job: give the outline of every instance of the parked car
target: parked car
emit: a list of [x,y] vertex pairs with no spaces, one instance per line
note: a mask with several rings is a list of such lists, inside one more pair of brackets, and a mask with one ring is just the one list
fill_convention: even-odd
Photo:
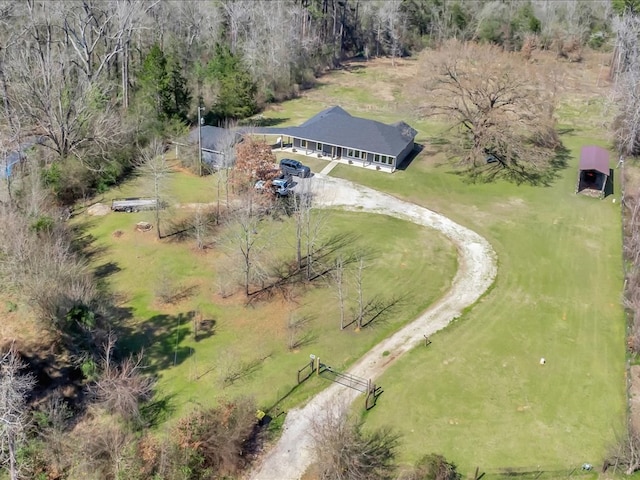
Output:
[[293,182],[291,175],[283,172],[272,180],[272,184],[277,187],[289,187]]
[[304,165],[300,162],[296,160],[292,159],[285,158],[280,161],[280,168],[282,172],[286,174],[298,176],[304,178],[310,177],[311,173],[310,168]]
[[[289,195],[290,191],[287,185],[277,185],[276,183],[272,183],[272,189],[276,196],[283,197]],[[258,180],[254,186],[255,189],[261,192],[266,188],[267,182],[264,180]]]

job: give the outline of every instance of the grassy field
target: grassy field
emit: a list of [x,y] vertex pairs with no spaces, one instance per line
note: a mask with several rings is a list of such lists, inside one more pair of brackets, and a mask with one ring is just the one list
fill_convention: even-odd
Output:
[[[590,143],[607,146],[601,108],[607,85],[597,80],[599,64],[587,61],[567,69],[559,98],[558,118],[564,145],[571,153],[568,166],[548,188],[504,183],[470,184],[455,172],[430,140],[446,135],[443,126],[421,118],[415,100],[416,60],[403,61],[394,69],[383,61],[353,66],[321,78],[319,86],[296,99],[273,107],[263,115],[285,125],[297,125],[329,105],[340,104],[353,114],[387,122],[405,120],[419,131],[417,141],[426,148],[407,168],[392,175],[340,165],[330,173],[390,193],[438,211],[486,236],[499,256],[498,280],[490,293],[451,326],[432,338],[429,348],[418,348],[392,366],[379,381],[385,392],[365,418],[368,426],[390,425],[403,435],[400,461],[410,464],[425,453],[442,453],[468,475],[478,467],[490,475],[510,469],[564,471],[588,462],[598,465],[618,435],[625,431],[625,323],[621,300],[622,276],[621,225],[616,177],[614,195],[602,201],[574,195],[579,147]],[[211,404],[220,398],[246,394],[255,396],[261,406],[268,406],[291,391],[296,372],[314,352],[339,368],[345,367],[400,324],[407,322],[446,289],[455,268],[452,247],[436,234],[386,217],[332,212],[329,231],[364,231],[357,244],[380,254],[367,272],[371,295],[393,287],[408,292],[412,299],[387,323],[371,330],[338,332],[336,304],[328,288],[309,288],[293,302],[282,300],[247,307],[242,297],[220,298],[217,278],[224,274],[220,248],[203,254],[193,250],[191,242],[157,241],[152,233],[138,234],[132,225],[151,214],[114,215],[88,220],[87,232],[96,238],[94,245],[105,249],[95,265],[116,266],[106,280],[122,297],[122,308],[130,313],[125,341],[133,349],[145,345],[154,370],[160,377],[161,394],[171,398],[175,417],[193,404]],[[172,176],[170,190],[176,202],[209,202],[215,199],[214,181],[177,173]],[[160,305],[154,293],[161,278],[169,276],[192,293],[178,305]],[[314,343],[289,353],[287,323],[290,318],[311,318],[306,328]],[[314,378],[280,404],[284,409],[303,401],[325,385]],[[194,340],[189,313],[199,309],[212,328]],[[135,181],[106,196],[141,195]],[[222,378],[232,371],[247,371],[247,375],[229,385]],[[315,172],[327,164],[320,159],[304,158]]]
[[[455,249],[439,234],[390,217],[321,210],[326,238],[338,233],[355,233],[347,250],[367,253],[364,293],[366,298],[404,297],[395,312],[379,324],[357,331],[352,327],[339,331],[339,312],[334,290],[323,281],[314,286],[298,289],[288,299],[278,295],[269,301],[247,304],[243,293],[224,298],[220,294],[220,282],[231,275],[226,247],[222,241],[202,252],[195,249],[193,240],[157,239],[154,231],[143,233],[135,231],[135,223],[142,220],[153,222],[153,212],[112,214],[102,217],[80,217],[80,224],[97,252],[93,260],[98,272],[105,272],[105,280],[119,298],[124,320],[117,322],[122,344],[132,351],[144,348],[150,371],[159,377],[159,398],[170,399],[170,419],[176,419],[193,405],[213,405],[221,399],[245,395],[254,397],[262,409],[272,406],[295,387],[296,371],[308,362],[310,353],[317,353],[336,368],[344,368],[401,325],[412,319],[447,289],[456,269]],[[287,218],[263,224],[259,233],[270,245],[264,262],[284,255],[294,259],[293,225]],[[175,172],[170,179],[172,192],[189,191],[192,200],[206,200],[205,195],[196,195],[195,189],[205,192],[216,180],[210,177],[207,183],[184,172]],[[286,410],[327,385],[314,379],[294,391],[277,408]],[[184,292],[184,297],[175,304],[163,304],[157,293],[168,283],[176,292]],[[138,179],[111,194],[125,196],[142,190]],[[205,326],[195,339],[193,328],[194,312],[200,312]],[[349,275],[349,316],[356,300],[351,271]],[[302,346],[289,350],[291,334],[305,340]],[[287,327],[291,319],[304,322],[294,333]],[[234,381],[224,381],[228,376],[238,376]]]
[[[600,107],[606,86],[596,86],[597,68],[589,91],[562,92],[558,112],[563,144],[571,152],[569,163],[550,187],[535,187],[502,183],[469,184],[452,170],[436,147],[426,143],[424,150],[406,170],[389,175],[341,165],[330,173],[385,191],[443,213],[484,235],[494,247],[499,257],[498,278],[492,292],[454,324],[433,338],[432,346],[416,349],[392,367],[379,381],[385,391],[376,407],[366,415],[367,426],[391,425],[404,436],[400,460],[410,463],[426,453],[439,452],[459,465],[462,471],[470,474],[476,466],[490,474],[510,469],[566,471],[587,461],[598,465],[616,438],[625,431],[625,319],[621,304],[622,266],[620,210],[617,177],[613,196],[601,201],[574,195],[579,148],[590,143],[607,146]],[[372,86],[383,77],[399,88],[406,74],[389,75],[390,68],[376,67],[341,72],[325,80],[321,90],[309,92],[305,97],[284,104],[268,114],[296,122],[298,114],[307,117],[329,105],[339,103],[355,114],[383,121],[404,119],[419,130],[419,143],[442,135],[442,127],[420,120],[397,92],[377,107],[362,106],[373,90],[362,94],[353,85],[366,89],[367,75]],[[575,75],[577,88],[589,78],[589,72],[580,72]]]
[[[445,172],[427,168],[422,172],[423,188],[414,190],[412,199],[446,213],[487,237],[499,255],[499,275],[493,292],[454,325],[435,338],[429,349],[417,349],[396,364],[380,381],[390,401],[381,403],[368,417],[369,425],[392,424],[405,434],[404,459],[413,460],[426,452],[438,451],[455,460],[466,472],[477,465],[486,469],[541,466],[553,470],[587,461],[599,464],[616,435],[624,430],[625,398],[624,316],[620,303],[622,279],[619,208],[609,200],[599,201],[573,195],[575,162],[551,188],[516,187],[505,185],[466,186]],[[567,144],[576,147],[592,139],[566,138]],[[343,170],[336,172],[352,179],[361,175]],[[395,399],[408,399],[405,408],[399,408]],[[421,166],[417,163],[411,174],[420,175]],[[388,184],[386,188],[399,194],[400,190]],[[369,179],[365,182],[375,186],[379,179]],[[542,356],[548,361],[543,367],[538,362]]]

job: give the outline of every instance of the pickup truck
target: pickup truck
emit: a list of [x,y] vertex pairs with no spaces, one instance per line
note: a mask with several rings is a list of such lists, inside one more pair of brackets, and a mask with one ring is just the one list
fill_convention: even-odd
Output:
[[146,198],[127,198],[123,199],[113,199],[111,207],[112,211],[119,212],[128,212],[126,213],[136,212],[142,210],[148,210],[156,208],[157,203],[156,199]]

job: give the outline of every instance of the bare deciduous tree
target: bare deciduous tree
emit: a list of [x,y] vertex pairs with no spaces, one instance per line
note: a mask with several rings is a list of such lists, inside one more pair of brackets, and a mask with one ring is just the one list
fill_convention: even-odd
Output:
[[318,247],[318,243],[326,221],[326,216],[313,208],[313,192],[312,194],[310,183],[307,182],[300,185],[292,198],[293,206],[293,215],[295,220],[296,242],[296,259],[299,271],[304,271],[306,280],[311,280],[316,273],[315,264]]
[[216,197],[216,224],[220,224],[221,214],[221,188],[224,184],[225,196],[225,202],[226,208],[229,208],[229,190],[230,172],[236,162],[236,145],[238,141],[238,134],[235,129],[237,124],[231,122],[227,122],[224,127],[224,134],[220,136],[217,146],[219,153],[217,154],[218,160],[215,173],[217,194]]
[[384,44],[392,59],[392,66],[395,66],[395,58],[401,56],[403,48],[401,40],[404,27],[404,20],[401,8],[401,1],[397,0],[389,0],[381,3],[378,12],[378,42]]
[[640,202],[638,196],[640,192],[625,192],[624,204],[626,217],[624,237],[624,251],[627,262],[625,286],[625,305],[632,313],[631,327],[627,343],[628,348],[632,351],[636,353],[640,351]]
[[343,330],[345,325],[345,312],[346,290],[344,275],[345,270],[344,259],[340,254],[336,259],[335,268],[332,274],[336,290],[336,296],[338,300],[340,312],[340,329]]
[[251,286],[256,279],[262,276],[263,270],[260,264],[260,253],[267,247],[269,239],[261,237],[261,218],[253,204],[255,193],[250,189],[245,195],[244,206],[228,214],[226,221],[226,239],[227,249],[231,256],[238,258],[239,271],[241,272],[241,283],[247,297],[251,296]]
[[[64,226],[55,222],[47,211],[36,211],[35,220],[26,217],[14,206],[0,206],[0,234],[6,240],[0,244],[0,278],[2,278],[2,287],[16,291],[29,303],[34,307],[40,320],[48,321],[63,331],[69,326],[67,315],[74,306],[92,306],[97,296],[95,283],[86,262],[74,252]],[[82,328],[92,328],[89,324]]]
[[288,335],[287,342],[287,346],[290,351],[293,351],[311,343],[315,338],[312,332],[308,331],[308,326],[313,319],[310,315],[302,316],[297,315],[294,313],[290,313],[286,325]]
[[499,177],[518,182],[543,183],[549,173],[556,155],[555,149],[560,145],[553,117],[554,106],[550,93],[543,90],[535,80],[535,76],[519,57],[502,53],[499,48],[491,46],[448,42],[447,47],[432,55],[422,69],[427,79],[428,99],[424,110],[425,114],[444,117],[452,123],[452,131],[458,132],[457,142],[450,144],[451,151],[471,174],[486,180]]
[[636,155],[640,150],[640,90],[638,86],[640,82],[640,17],[630,14],[626,14],[621,17],[616,17],[614,23],[617,39],[611,69],[611,76],[614,81],[613,95],[618,111],[617,115],[613,123],[614,137],[620,155]]
[[69,454],[73,455],[69,478],[100,479],[134,478],[135,452],[135,434],[118,417],[107,415],[94,415],[79,424],[67,436]]
[[156,230],[158,239],[162,238],[160,225],[161,217],[160,212],[163,205],[166,180],[171,171],[171,168],[164,153],[162,142],[155,138],[140,154],[140,169],[150,183],[150,190],[155,201],[154,210],[155,214]]
[[208,214],[204,211],[202,206],[198,205],[194,214],[192,223],[193,229],[193,235],[195,239],[196,243],[196,247],[200,250],[204,249],[205,243],[205,237],[207,233],[209,225]]
[[27,398],[36,381],[31,374],[24,372],[25,366],[13,344],[9,350],[0,356],[0,463],[6,465],[10,475],[11,480],[19,480],[20,466],[17,453],[25,438],[25,431],[28,421]]
[[364,256],[360,255],[357,261],[357,265],[354,277],[354,281],[357,293],[357,303],[356,322],[357,328],[362,328],[366,305],[365,306],[363,295],[364,285],[363,287],[364,279],[364,270],[366,269],[366,265]]
[[392,479],[396,467],[394,463],[395,454],[399,441],[399,436],[386,428],[377,429],[372,431],[363,431],[363,423],[351,421],[348,417],[346,406],[337,405],[326,411],[314,424],[312,435],[316,446],[317,462],[320,472],[320,478],[324,480],[375,480]]
[[71,51],[57,34],[63,23],[62,10],[54,8],[47,2],[24,2],[27,21],[24,34],[25,42],[15,45],[7,51],[4,62],[4,71],[9,87],[7,93],[15,114],[19,115],[45,139],[44,145],[53,151],[60,158],[75,155],[93,169],[101,169],[99,159],[104,158],[105,151],[118,142],[122,132],[113,100],[109,97],[110,85],[94,78],[91,82],[74,61]]
[[605,461],[606,467],[613,467],[614,472],[622,472],[627,475],[631,475],[640,469],[640,435],[631,428],[623,437],[619,439],[618,443]]
[[154,380],[150,377],[143,374],[143,352],[134,357],[131,356],[118,363],[113,359],[113,355],[116,342],[116,337],[110,334],[103,345],[103,353],[101,362],[99,379],[89,388],[90,393],[97,403],[104,407],[108,412],[118,414],[127,421],[140,419],[140,403],[151,398],[154,386]]

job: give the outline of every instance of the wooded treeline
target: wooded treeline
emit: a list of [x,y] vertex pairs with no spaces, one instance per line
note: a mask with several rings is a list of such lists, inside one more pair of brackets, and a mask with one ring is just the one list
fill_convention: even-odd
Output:
[[494,43],[511,50],[520,49],[532,36],[540,48],[556,48],[560,53],[587,44],[597,48],[606,45],[611,33],[610,22],[614,10],[610,2],[548,1],[357,0],[291,0],[269,1],[241,0],[182,1],[162,0],[62,0],[58,1],[6,0],[0,4],[0,92],[2,96],[0,129],[3,159],[30,138],[40,141],[43,165],[65,162],[65,168],[52,168],[48,181],[64,202],[107,188],[127,171],[135,149],[158,135],[166,139],[180,135],[197,117],[197,106],[204,106],[207,124],[251,116],[270,102],[293,96],[313,83],[316,76],[347,57],[402,56],[453,37]]

